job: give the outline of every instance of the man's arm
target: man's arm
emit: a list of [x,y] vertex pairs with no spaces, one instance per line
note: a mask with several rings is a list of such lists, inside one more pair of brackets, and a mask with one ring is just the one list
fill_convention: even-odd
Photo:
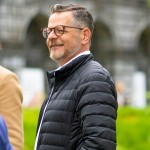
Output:
[[117,108],[117,99],[115,89],[113,83],[105,76],[101,75],[96,77],[95,76],[91,76],[88,80],[88,77],[85,78],[85,83],[81,85],[80,91],[82,92],[82,96],[79,103],[81,117],[82,137],[82,141],[83,141],[81,145],[80,150],[116,150],[116,128]]
[[23,142],[24,138],[23,133],[23,128],[22,109],[22,103],[23,99],[20,85],[19,85],[17,76],[13,73],[9,72],[3,79],[0,84],[0,109],[1,115],[5,118],[8,128],[8,132],[10,141],[12,144],[14,148],[14,150],[22,150],[23,148]]

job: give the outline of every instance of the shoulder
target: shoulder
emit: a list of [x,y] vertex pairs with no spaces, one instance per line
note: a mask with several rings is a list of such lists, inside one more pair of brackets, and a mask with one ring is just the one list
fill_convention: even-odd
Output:
[[14,73],[7,69],[1,66],[0,67],[0,73],[4,75],[13,74],[14,74]]
[[16,74],[5,68],[1,66],[0,67],[0,71],[1,77],[0,75],[0,80],[4,80],[12,78],[16,78],[15,79],[17,78]]
[[80,68],[80,72],[78,78],[80,82],[81,87],[92,88],[90,89],[97,87],[95,88],[100,90],[102,89],[107,90],[105,89],[109,90],[107,89],[111,90],[109,92],[112,90],[114,95],[115,95],[116,98],[116,93],[114,79],[113,81],[112,77],[106,68],[105,68],[99,63],[93,60],[90,61],[86,63]]
[[85,78],[85,77],[87,78],[91,78],[92,80],[95,79],[104,80],[108,80],[108,79],[112,80],[111,77],[111,76],[107,69],[105,68],[99,63],[93,60],[91,60],[89,61],[83,65],[80,69],[81,76]]
[[101,103],[105,104],[110,105],[115,108],[117,108],[117,104],[116,99],[117,99],[117,95],[114,82],[109,72],[99,63],[95,61],[91,60],[82,66],[80,72],[80,76],[78,76],[80,82],[79,94],[82,99],[81,98],[79,108],[81,105],[81,109],[84,105],[87,105],[93,103],[93,104],[97,103]]

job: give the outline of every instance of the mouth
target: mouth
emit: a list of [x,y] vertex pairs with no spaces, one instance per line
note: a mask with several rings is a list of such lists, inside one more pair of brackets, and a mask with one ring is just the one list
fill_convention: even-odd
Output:
[[63,46],[63,44],[53,44],[49,47],[52,48],[57,48]]

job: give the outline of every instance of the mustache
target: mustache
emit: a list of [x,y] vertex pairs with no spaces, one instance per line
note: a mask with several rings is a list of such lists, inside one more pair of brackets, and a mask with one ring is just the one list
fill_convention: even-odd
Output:
[[63,46],[63,43],[62,42],[54,41],[49,42],[51,43],[47,42],[47,44],[50,48],[54,46]]

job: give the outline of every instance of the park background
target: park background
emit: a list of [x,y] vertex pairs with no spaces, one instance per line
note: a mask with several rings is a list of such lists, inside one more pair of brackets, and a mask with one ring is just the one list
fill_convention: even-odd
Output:
[[49,14],[49,9],[53,4],[60,3],[73,3],[80,4],[88,8],[88,9],[93,15],[95,23],[95,28],[92,41],[91,50],[96,60],[100,62],[111,74],[115,82],[118,94],[118,99],[119,105],[117,123],[117,150],[149,150],[150,144],[150,135],[149,131],[150,123],[149,119],[150,113],[150,50],[150,0],[41,0],[0,0],[0,65],[1,65],[15,72],[18,76],[22,87],[24,98],[23,106],[24,128],[24,133],[25,141],[24,150],[33,150],[33,147],[35,139],[37,121],[40,107],[47,93],[48,86],[46,76],[46,71],[54,69],[58,67],[57,64],[50,60],[47,47],[41,33],[41,28],[46,27]]

